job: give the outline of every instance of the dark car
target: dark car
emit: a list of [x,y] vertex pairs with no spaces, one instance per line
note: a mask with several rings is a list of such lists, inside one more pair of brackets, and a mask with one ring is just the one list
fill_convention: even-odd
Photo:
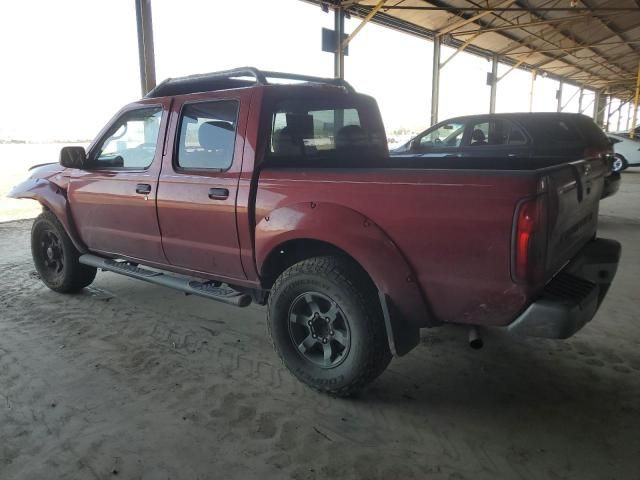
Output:
[[[609,158],[611,166],[614,160],[611,142],[591,118],[584,115],[571,113],[537,113],[524,113],[492,114],[457,117],[438,123],[391,152],[392,157],[419,160],[435,168],[472,168],[482,158],[485,169],[487,159],[498,168],[526,169],[543,167],[599,156]],[[611,171],[606,183],[603,198],[611,195],[619,189],[620,174]]]

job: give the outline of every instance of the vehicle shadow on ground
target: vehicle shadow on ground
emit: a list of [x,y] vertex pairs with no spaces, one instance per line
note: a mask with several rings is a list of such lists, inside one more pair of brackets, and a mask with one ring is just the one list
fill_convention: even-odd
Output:
[[568,341],[522,340],[500,332],[487,334],[485,350],[479,351],[466,350],[465,337],[454,329],[442,328],[436,335],[428,334],[415,354],[399,361],[356,402],[373,402],[391,418],[394,411],[408,422],[435,427],[435,431],[447,431],[454,437],[475,432],[479,442],[493,443],[507,440],[530,455],[541,454],[554,446],[563,449],[572,444],[573,459],[585,455],[599,465],[605,451],[630,465],[640,446],[636,429],[631,427],[640,420],[640,357],[636,352],[604,350],[599,346],[591,347],[588,338]]

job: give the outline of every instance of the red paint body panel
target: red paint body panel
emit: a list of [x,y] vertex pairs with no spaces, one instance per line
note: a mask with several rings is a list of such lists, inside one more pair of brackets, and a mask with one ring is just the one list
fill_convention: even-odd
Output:
[[[38,199],[56,214],[79,245],[87,245],[89,250],[140,261],[155,267],[250,287],[261,287],[261,272],[266,260],[285,241],[301,239],[320,240],[338,247],[356,259],[407,320],[420,327],[445,322],[506,326],[528,305],[545,282],[594,235],[602,183],[601,177],[588,178],[585,165],[562,166],[562,172],[377,168],[263,168],[261,163],[266,146],[263,104],[294,93],[299,98],[310,88],[327,95],[347,95],[340,87],[283,86],[253,87],[144,100],[124,109],[161,104],[164,110],[154,162],[147,170],[44,170],[33,176],[41,181],[21,186],[15,195]],[[227,171],[182,171],[174,165],[174,144],[178,133],[181,108],[185,102],[236,99],[240,105],[233,162]],[[549,194],[549,246],[542,279],[520,283],[514,281],[511,270],[514,217],[520,201],[538,194],[545,174],[553,182],[544,195]],[[209,188],[228,188],[229,198],[215,201],[208,197]],[[148,197],[134,193],[137,182],[152,184]],[[592,190],[590,201],[582,202],[576,192]]]
[[51,211],[56,216],[63,226],[77,249],[82,252],[86,251],[87,247],[82,241],[75,227],[67,199],[67,189],[71,172],[58,164],[47,164],[33,169],[29,178],[12,189],[7,196],[11,198],[24,198],[36,200],[44,207]]
[[[511,235],[514,210],[519,199],[536,190],[535,175],[488,175],[447,171],[375,169],[371,170],[330,170],[318,169],[305,171],[283,170],[266,170],[261,173],[258,190],[256,213],[258,224],[256,239],[256,258],[260,268],[264,250],[268,251],[277,238],[316,238],[320,235],[350,253],[365,266],[375,260],[378,283],[391,292],[402,291],[412,285],[406,282],[407,275],[414,277],[435,318],[439,321],[498,325],[507,323],[526,305],[527,293],[522,287],[515,285],[510,275]],[[279,223],[273,213],[311,201],[324,205],[335,205],[359,214],[359,224],[345,226],[341,216],[319,214],[313,209],[307,209],[297,217],[291,215]],[[385,242],[364,246],[362,239],[350,230],[365,230],[361,224],[365,218],[383,232],[387,243],[392,243],[405,263],[385,250]],[[265,216],[270,216],[269,229],[262,228]],[[427,311],[424,306],[421,311],[424,326],[427,321]]]
[[[73,216],[82,240],[90,250],[113,255],[124,255],[145,261],[166,263],[166,259],[163,251],[156,211],[156,197],[163,149],[162,141],[168,118],[171,99],[154,99],[137,102],[128,106],[117,114],[110,124],[127,111],[137,107],[162,105],[163,111],[158,142],[153,163],[149,168],[137,170],[108,169],[92,170],[73,170],[68,190],[68,196]],[[136,187],[138,183],[151,184],[151,192],[147,195],[136,194]],[[108,130],[107,126],[98,137]]]
[[[382,229],[363,214],[340,203],[340,198],[329,200],[326,195],[319,195],[311,188],[308,194],[297,185],[292,188],[289,182],[271,181],[263,178],[260,183],[257,203],[258,217],[262,216],[256,227],[256,262],[260,270],[268,255],[280,245],[290,240],[307,239],[319,240],[333,245],[345,251],[361,265],[373,279],[380,291],[388,295],[404,316],[415,325],[423,325],[436,320],[429,317],[427,308],[410,266],[394,242]],[[296,196],[302,199],[300,203],[295,202]],[[281,188],[282,195],[278,194],[278,184]],[[307,199],[314,199],[313,203]]]
[[[167,149],[163,162],[157,201],[159,225],[162,232],[162,244],[169,263],[174,266],[211,273],[219,278],[228,280],[245,278],[245,274],[240,260],[236,216],[247,217],[246,209],[238,208],[236,201],[244,148],[244,136],[251,99],[251,89],[218,92],[214,100],[238,100],[239,110],[233,163],[227,171],[180,171],[174,163],[175,140],[179,137],[179,120],[181,110],[184,104],[211,100],[211,94],[195,94],[182,96],[174,102],[168,136]],[[230,192],[226,200],[213,200],[208,197],[209,188],[226,188]]]

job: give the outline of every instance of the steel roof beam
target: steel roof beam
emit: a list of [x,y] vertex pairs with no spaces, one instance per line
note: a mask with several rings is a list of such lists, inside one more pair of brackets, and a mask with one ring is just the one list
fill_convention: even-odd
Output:
[[[602,25],[616,36],[625,42],[627,40],[622,32],[619,32],[614,29],[610,27],[609,22],[605,22],[600,16],[594,14],[594,18],[598,19]],[[588,0],[582,0],[583,5],[588,8],[593,9]],[[632,47],[630,48],[638,53],[638,50]],[[640,1],[636,0],[636,3],[638,3],[640,8]]]
[[[486,10],[468,18],[464,18],[452,24],[439,29],[436,31],[438,35],[443,35],[452,32],[461,27],[474,22],[488,15],[493,13],[494,10]],[[495,6],[498,7],[512,5],[517,0],[506,0]],[[457,17],[461,15],[456,14]]]
[[[500,12],[573,12],[588,12],[592,11],[605,12],[637,12],[637,7],[598,7],[594,10],[584,7],[525,7],[521,6],[513,7],[488,6],[484,7],[480,6],[467,7],[463,6],[416,6],[394,5],[390,5],[384,8],[388,10],[427,11],[445,11],[453,13],[460,12],[491,12],[495,11]],[[333,4],[329,2],[320,2],[332,6]]]
[[[522,23],[511,23],[507,25],[501,25],[496,27],[486,28],[482,29],[482,33],[494,32],[508,30],[517,29],[526,27],[548,25],[558,23],[574,23],[578,20],[582,20],[586,18],[595,18],[590,14],[583,14],[560,18],[534,21]],[[471,34],[477,32],[477,30],[468,30],[466,31],[451,33],[455,36],[459,36]],[[614,14],[619,16],[619,13]]]
[[379,0],[378,2],[356,28],[346,37],[342,43],[342,49],[344,50],[352,39],[358,34],[361,30],[375,15],[382,7],[386,0]]
[[[395,10],[421,10],[448,11],[459,15],[463,19],[469,18],[463,12],[479,12],[489,10],[493,12],[495,17],[507,22],[514,21],[497,15],[500,12],[521,12],[514,17],[518,19],[537,12],[565,11],[575,13],[589,13],[588,9],[579,7],[569,8],[552,6],[546,7],[553,2],[547,2],[546,6],[529,9],[520,7],[488,7],[476,3],[471,7],[455,7],[448,5],[442,0],[429,0],[434,6],[416,7],[392,5],[385,5],[372,21],[378,24],[382,25],[423,38],[431,40],[436,36],[435,32],[419,25],[386,13]],[[600,84],[612,75],[603,73],[603,67],[595,63],[596,67],[587,67],[577,64],[564,56],[553,55],[552,52],[573,51],[584,49],[583,45],[563,48],[551,41],[551,46],[556,48],[542,49],[524,40],[513,36],[507,31],[498,33],[516,45],[510,49],[526,48],[539,53],[550,53],[549,58],[563,62],[567,68],[576,70],[571,75],[588,75],[582,78],[593,78],[590,83],[579,82],[574,84],[597,89],[599,83],[594,79],[599,78]],[[490,59],[496,52],[482,48],[472,42],[467,45],[466,50],[476,55]],[[364,19],[371,7],[354,2],[350,2],[349,13]],[[637,12],[637,8],[627,8],[607,7],[594,9],[598,12]],[[558,69],[544,67],[549,77],[559,80],[565,78],[570,82],[576,82],[567,75],[561,75],[553,73]],[[335,8],[338,2],[326,0],[304,0],[310,3],[323,5]],[[503,55],[508,52],[498,52],[501,56],[500,61],[511,66],[518,61]],[[447,44],[458,48],[466,43],[451,37]],[[481,18],[476,23],[482,28],[491,28],[495,26]],[[526,70],[531,70],[535,66],[525,63],[521,66]],[[528,55],[532,52],[516,51],[514,55]],[[526,40],[536,37],[531,34]],[[613,45],[615,42],[601,42]],[[535,21],[533,16],[529,21]],[[603,58],[601,54],[594,55]]]

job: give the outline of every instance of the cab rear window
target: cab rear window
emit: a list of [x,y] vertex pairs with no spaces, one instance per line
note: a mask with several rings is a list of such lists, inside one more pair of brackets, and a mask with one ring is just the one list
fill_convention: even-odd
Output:
[[270,117],[270,133],[267,146],[267,159],[272,163],[285,163],[293,165],[303,162],[311,166],[315,164],[322,166],[337,162],[338,166],[357,163],[363,160],[387,156],[386,137],[381,123],[370,120],[378,117],[372,113],[370,105],[358,98],[344,99],[307,99],[300,98],[279,103],[275,106]]

